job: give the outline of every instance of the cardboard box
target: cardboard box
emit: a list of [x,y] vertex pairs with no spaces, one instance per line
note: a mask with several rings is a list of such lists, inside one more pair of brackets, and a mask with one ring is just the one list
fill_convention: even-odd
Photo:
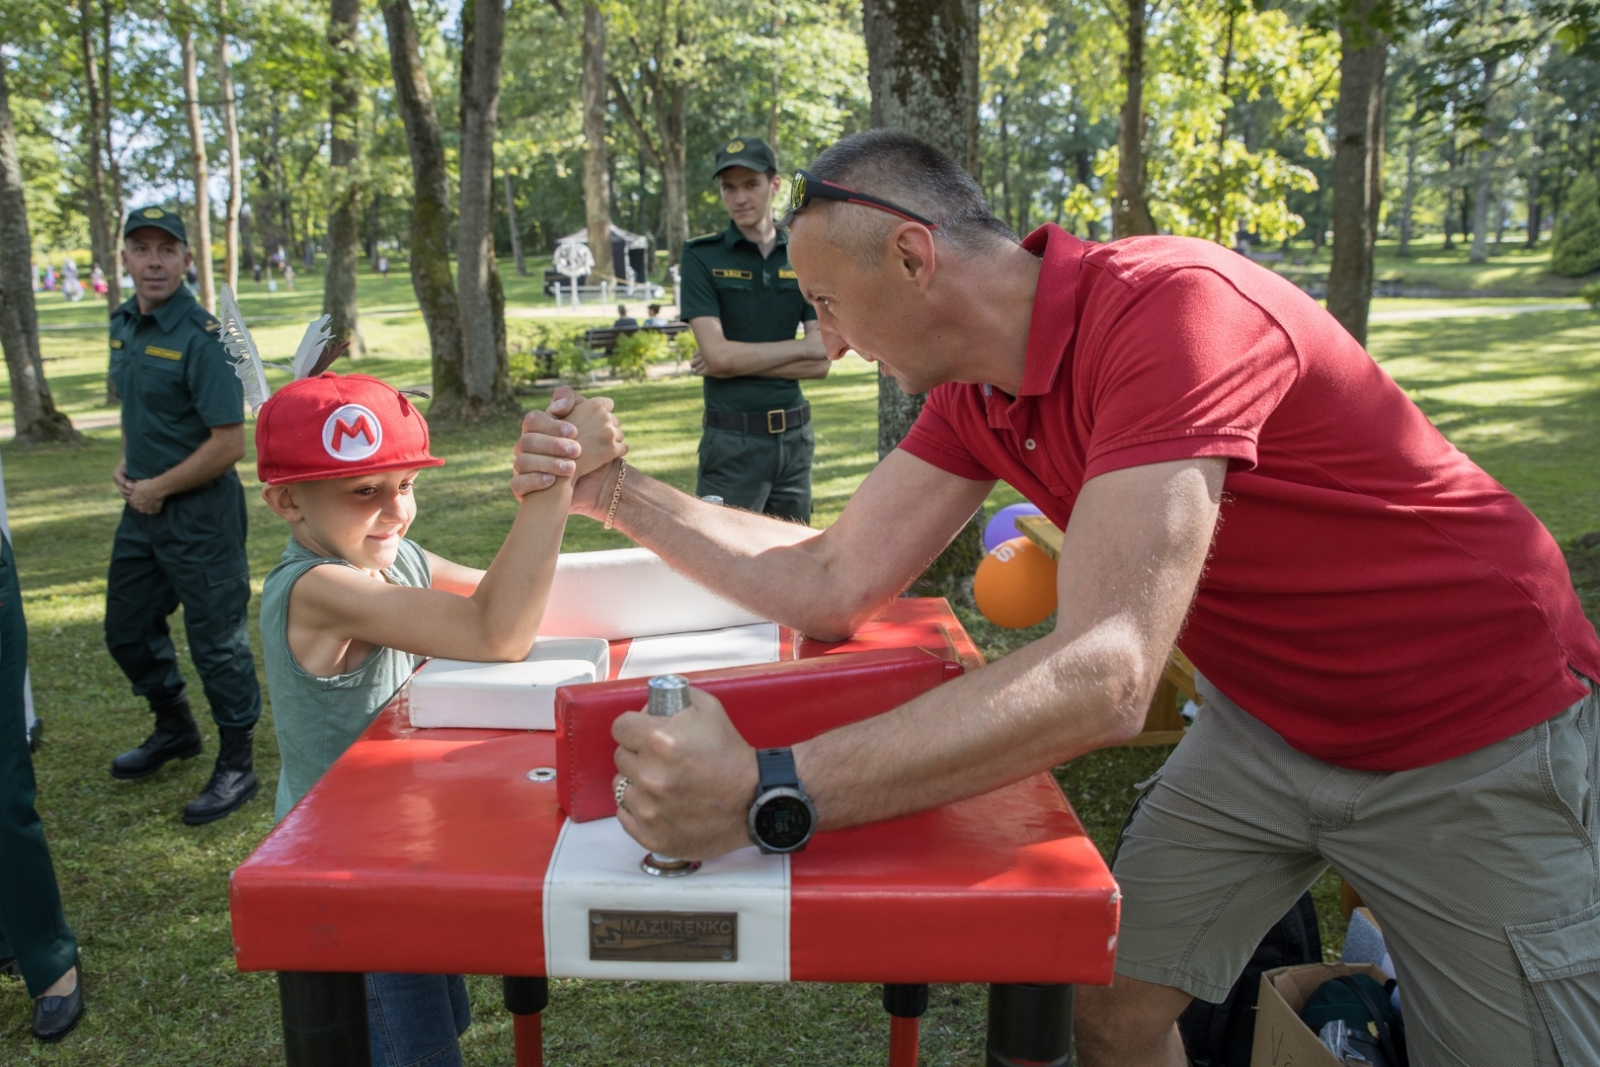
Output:
[[1366,974],[1383,984],[1387,978],[1375,964],[1340,964],[1301,965],[1272,969],[1262,974],[1251,1063],[1253,1067],[1344,1067],[1337,1058],[1323,1046],[1317,1036],[1301,1021],[1299,1014],[1314,991],[1325,982],[1345,975]]

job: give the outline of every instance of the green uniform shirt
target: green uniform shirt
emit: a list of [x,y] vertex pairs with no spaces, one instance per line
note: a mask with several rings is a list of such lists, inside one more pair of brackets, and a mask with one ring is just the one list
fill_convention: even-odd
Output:
[[[290,598],[295,583],[315,566],[352,566],[343,559],[317,556],[291,538],[279,563],[266,577],[263,588],[260,624],[270,698],[282,762],[274,818],[279,821],[360,735],[409,678],[423,658],[386,647],[374,647],[357,669],[327,678],[310,674],[299,665],[289,647],[287,629]],[[394,585],[423,588],[431,586],[431,572],[424,551],[414,542],[403,537],[395,561],[385,573]]]
[[[775,247],[767,257],[731,223],[725,231],[692,240],[685,245],[680,269],[681,291],[680,317],[685,321],[704,316],[717,317],[728,340],[758,343],[794,340],[800,323],[817,319],[814,309],[803,299],[795,272],[790,268],[787,255],[787,232],[779,229]],[[724,379],[704,378],[704,398],[707,409],[738,412],[761,412],[798,407],[804,400],[798,381],[765,376],[748,376]]]
[[172,297],[150,314],[141,314],[135,297],[117,308],[110,318],[110,371],[121,399],[121,424],[125,439],[126,474],[132,479],[147,479],[161,474],[185,460],[210,437],[210,428],[244,422],[242,387],[217,333],[218,320],[202,307],[184,285]]

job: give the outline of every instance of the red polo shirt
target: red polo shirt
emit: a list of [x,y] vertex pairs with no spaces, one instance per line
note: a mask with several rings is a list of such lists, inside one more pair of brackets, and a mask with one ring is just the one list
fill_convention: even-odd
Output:
[[1112,470],[1197,456],[1230,460],[1215,545],[1179,644],[1207,679],[1304,753],[1344,767],[1389,771],[1420,767],[1486,746],[1549,718],[1584,696],[1576,672],[1600,680],[1600,640],[1578,604],[1563,557],[1551,535],[1518,500],[1456,449],[1324,309],[1286,280],[1209,241],[1160,236],[1089,245],[1051,225],[1030,234],[1023,246],[1043,259],[1020,393],[1015,399],[992,387],[947,384],[934,389],[902,449],[944,470],[974,480],[1005,480],[1064,528],[1083,483]]

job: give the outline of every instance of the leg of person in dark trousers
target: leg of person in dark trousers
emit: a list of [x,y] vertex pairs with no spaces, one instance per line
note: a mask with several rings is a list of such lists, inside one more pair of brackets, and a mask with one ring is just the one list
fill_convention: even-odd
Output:
[[36,998],[33,1026],[34,1034],[44,1040],[59,1040],[75,1026],[82,1011],[81,983],[73,982],[71,992],[56,992],[76,965],[78,947],[74,933],[66,922],[53,866],[35,804],[36,785],[26,733],[24,683],[27,660],[27,633],[10,541],[0,538],[0,675],[0,858],[0,958],[13,956],[31,995]]
[[807,425],[774,437],[777,447],[776,468],[764,510],[767,514],[808,525],[812,512],[812,470],[815,440],[813,426]]

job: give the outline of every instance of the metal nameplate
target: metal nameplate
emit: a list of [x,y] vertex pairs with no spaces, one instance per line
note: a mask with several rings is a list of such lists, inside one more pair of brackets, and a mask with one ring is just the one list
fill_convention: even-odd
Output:
[[589,959],[595,961],[705,962],[733,962],[737,960],[738,913],[608,910],[590,909]]

